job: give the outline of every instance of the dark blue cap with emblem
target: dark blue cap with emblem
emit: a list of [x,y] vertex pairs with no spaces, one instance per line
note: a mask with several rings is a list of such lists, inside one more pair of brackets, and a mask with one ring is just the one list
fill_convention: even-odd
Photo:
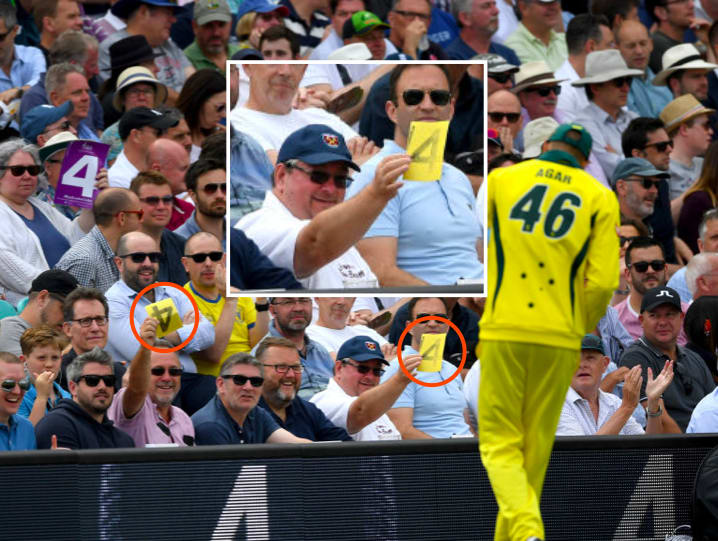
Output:
[[344,162],[348,166],[360,172],[359,166],[352,161],[352,157],[342,135],[328,126],[319,124],[312,124],[295,131],[286,138],[279,151],[277,162],[281,163],[293,159],[300,160],[311,165],[319,165],[332,162]]
[[377,342],[368,336],[364,336],[360,335],[352,338],[344,342],[340,347],[337,353],[336,360],[351,359],[358,362],[363,362],[371,360],[379,360],[388,365],[380,346]]

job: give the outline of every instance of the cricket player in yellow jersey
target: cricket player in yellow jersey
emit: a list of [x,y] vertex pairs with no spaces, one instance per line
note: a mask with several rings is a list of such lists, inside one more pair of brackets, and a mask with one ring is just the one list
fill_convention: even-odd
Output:
[[605,311],[619,278],[618,203],[614,194],[583,170],[590,154],[593,139],[581,125],[563,124],[552,134],[539,158],[493,171],[487,181],[487,220],[489,235],[487,298],[480,331],[481,386],[479,396],[479,448],[499,507],[494,540],[522,541],[544,539],[544,530],[539,507],[541,492],[562,405],[580,359],[581,337],[595,328]]

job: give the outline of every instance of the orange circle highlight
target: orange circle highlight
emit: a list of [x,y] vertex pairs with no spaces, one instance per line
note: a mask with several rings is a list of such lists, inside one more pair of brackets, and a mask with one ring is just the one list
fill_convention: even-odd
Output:
[[[406,327],[399,338],[397,346],[397,356],[401,370],[410,380],[420,385],[427,387],[439,387],[449,383],[459,375],[465,364],[467,355],[467,345],[462,333],[455,324],[448,319],[440,316],[425,316],[415,320]],[[423,382],[414,377],[406,368],[402,358],[401,351],[404,339],[410,330],[417,324],[429,320],[437,320],[449,325],[459,336],[462,346],[462,356],[460,364],[455,372],[448,379],[438,382]]]
[[[157,282],[147,286],[137,294],[131,306],[129,316],[131,329],[134,335],[143,346],[152,351],[160,353],[171,353],[179,350],[186,346],[192,339],[195,335],[198,329],[200,311],[197,304],[193,297],[182,287],[176,284],[169,282]],[[152,346],[145,342],[139,334],[136,329],[133,316],[139,300],[144,294],[158,286],[167,286],[176,288],[187,296],[190,300],[193,306],[195,315],[193,328],[188,338],[180,344],[171,348],[165,349]]]

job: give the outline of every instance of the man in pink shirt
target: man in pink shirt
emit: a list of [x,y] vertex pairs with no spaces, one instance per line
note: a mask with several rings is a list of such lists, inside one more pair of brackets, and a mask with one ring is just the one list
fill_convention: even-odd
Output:
[[[180,408],[172,406],[172,402],[179,391],[182,368],[179,358],[175,353],[160,353],[148,350],[144,345],[140,345],[139,351],[129,366],[127,384],[116,395],[108,412],[108,416],[116,426],[130,435],[138,448],[151,444],[175,444],[179,446],[194,446],[194,427],[188,415]],[[168,342],[156,339],[157,319],[147,317],[138,331],[145,342],[158,348],[168,349],[173,346]]]

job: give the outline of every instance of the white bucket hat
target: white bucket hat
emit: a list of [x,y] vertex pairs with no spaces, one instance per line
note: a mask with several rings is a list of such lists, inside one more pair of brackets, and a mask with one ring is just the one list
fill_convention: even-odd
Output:
[[558,122],[551,117],[546,117],[536,118],[525,125],[523,132],[525,150],[522,154],[522,158],[535,158],[541,154],[543,144],[555,131],[559,126]]
[[517,73],[514,75],[515,85],[511,90],[512,93],[517,94],[528,87],[556,84],[566,80],[564,79],[556,79],[553,73],[545,62],[541,61],[528,62],[521,65]]
[[670,48],[663,53],[662,60],[662,70],[655,77],[653,81],[653,85],[660,86],[666,85],[668,77],[676,71],[694,69],[699,69],[710,70],[718,68],[718,65],[706,62],[702,58],[697,48],[692,44],[680,44]]
[[586,68],[584,77],[572,82],[571,85],[577,87],[606,82],[623,77],[627,77],[640,76],[644,74],[643,70],[629,69],[620,52],[615,49],[608,49],[589,53],[586,58]]

